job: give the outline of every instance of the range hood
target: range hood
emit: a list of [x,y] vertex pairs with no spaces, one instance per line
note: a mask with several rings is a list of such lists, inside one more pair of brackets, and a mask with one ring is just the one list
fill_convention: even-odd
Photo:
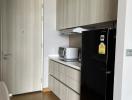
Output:
[[80,34],[84,31],[88,31],[88,29],[80,27],[75,27],[77,28],[65,29],[60,31],[61,33],[67,35],[76,34]]
[[100,23],[88,25],[75,27],[73,28],[71,28],[60,30],[61,33],[65,35],[79,34],[80,34],[84,31],[88,31],[98,29],[111,28],[115,28],[116,26],[116,21],[112,21],[108,22]]

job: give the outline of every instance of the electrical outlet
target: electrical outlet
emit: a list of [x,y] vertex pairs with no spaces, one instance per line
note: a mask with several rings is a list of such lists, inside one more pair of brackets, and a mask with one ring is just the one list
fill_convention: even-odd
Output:
[[132,56],[132,49],[127,49],[126,52],[126,56]]

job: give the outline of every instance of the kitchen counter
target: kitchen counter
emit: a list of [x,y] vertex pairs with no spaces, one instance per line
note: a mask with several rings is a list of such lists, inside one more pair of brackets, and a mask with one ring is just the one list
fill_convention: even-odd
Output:
[[49,60],[50,59],[57,62],[62,64],[68,66],[77,70],[81,70],[81,63],[79,62],[68,62],[60,60],[59,57],[55,56],[49,56]]

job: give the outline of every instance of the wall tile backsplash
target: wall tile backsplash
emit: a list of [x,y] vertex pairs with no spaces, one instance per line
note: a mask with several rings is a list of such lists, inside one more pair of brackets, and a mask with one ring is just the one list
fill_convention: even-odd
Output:
[[81,48],[81,45],[82,41],[81,43],[82,39],[81,35],[73,35],[75,34],[69,36],[69,46],[72,47],[77,47]]

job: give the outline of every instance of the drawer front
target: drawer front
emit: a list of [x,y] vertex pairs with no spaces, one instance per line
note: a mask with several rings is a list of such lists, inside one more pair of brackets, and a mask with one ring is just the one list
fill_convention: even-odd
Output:
[[67,66],[60,64],[59,63],[60,68],[59,72],[60,70],[60,73],[66,74]]
[[49,74],[52,75],[53,75],[53,69],[54,71],[53,67],[54,69],[53,65],[53,61],[51,60],[49,60]]
[[[71,88],[78,93],[80,93],[80,71],[76,70],[64,65],[60,64],[60,71],[63,71],[61,72],[60,73],[60,81],[61,81],[67,85]],[[63,70],[61,70],[62,67]]]
[[54,80],[54,84],[53,82],[54,86],[54,91],[55,95],[59,97],[60,95],[60,82],[53,78]]
[[68,67],[66,70],[66,76],[78,82],[80,82],[80,73],[81,75],[80,71],[73,69]]
[[67,96],[68,94],[67,99],[68,100],[80,100],[80,95],[79,95],[75,92],[70,89],[67,89],[67,94],[68,92]]
[[51,76],[49,74],[49,88],[56,96],[60,98],[60,100],[80,100],[80,95],[75,92],[62,83]]
[[53,75],[55,77],[58,79],[60,75],[59,76],[59,71],[60,67],[59,69],[59,63],[55,62],[53,62],[54,71],[52,72],[54,72]]
[[61,64],[59,65],[60,67],[59,66],[60,69],[59,71],[60,75],[59,80],[64,83],[66,83],[66,66],[65,66]]
[[67,85],[75,91],[80,94],[80,82],[74,80],[68,77],[67,77],[66,81],[67,79],[66,84]]
[[59,78],[60,74],[59,76],[59,71],[60,67],[59,69],[60,66],[58,65],[60,64],[54,61],[50,60],[49,63],[49,74],[55,76],[53,77]]
[[48,86],[51,91],[54,91],[54,81],[53,77],[49,75],[48,78],[48,84],[49,82]]
[[68,100],[66,99],[67,97],[67,88],[64,84],[60,83],[60,96],[59,96],[61,100]]
[[60,95],[60,82],[56,80],[56,79],[49,75],[49,86],[48,86],[51,91],[57,96],[59,97]]

